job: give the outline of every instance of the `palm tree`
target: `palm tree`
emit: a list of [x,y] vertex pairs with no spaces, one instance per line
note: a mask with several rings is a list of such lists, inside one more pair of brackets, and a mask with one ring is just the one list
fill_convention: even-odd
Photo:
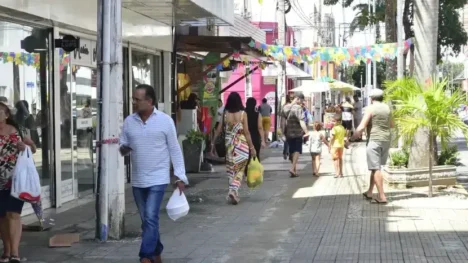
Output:
[[[426,155],[429,169],[429,197],[432,197],[432,169],[434,162],[434,156],[436,156],[435,144],[436,138],[440,138],[442,149],[447,150],[449,143],[458,131],[462,131],[466,139],[468,139],[468,127],[458,116],[455,111],[460,104],[467,104],[466,96],[458,90],[449,95],[445,92],[447,87],[447,80],[439,81],[434,77],[430,82],[420,82],[416,79],[412,78],[405,78],[396,81],[387,83],[386,94],[386,98],[393,102],[395,109],[393,113],[395,120],[396,127],[407,144],[413,145],[414,140],[419,136],[423,138],[425,142],[422,148],[429,154]],[[410,151],[410,160],[414,153]]]
[[350,25],[350,35],[353,35],[356,30],[358,29],[362,31],[367,27],[371,25],[376,26],[376,39],[378,40],[381,38],[380,33],[380,28],[379,23],[385,21],[385,6],[382,0],[377,0],[375,13],[371,12],[369,16],[369,4],[358,4],[353,7],[353,11],[358,11],[355,16]]
[[[414,7],[413,11],[414,23],[415,47],[415,55],[414,59],[415,63],[415,76],[420,84],[427,82],[434,73],[435,75],[437,60],[438,19],[439,5],[439,0],[413,0]],[[426,167],[430,166],[430,154],[427,150],[427,134],[428,132],[423,126],[421,130],[414,134],[410,150],[410,157],[408,167],[412,168],[421,167]],[[430,145],[434,144],[433,140]]]

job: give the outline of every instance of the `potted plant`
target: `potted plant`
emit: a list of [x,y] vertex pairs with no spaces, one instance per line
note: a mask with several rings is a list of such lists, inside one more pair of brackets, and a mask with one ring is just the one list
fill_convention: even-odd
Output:
[[196,173],[200,172],[200,167],[202,159],[202,154],[204,146],[205,139],[205,135],[197,129],[190,129],[186,135],[186,139],[182,142],[184,158],[186,172]]
[[[468,127],[458,116],[454,111],[461,104],[466,104],[466,96],[457,90],[453,91],[449,95],[446,91],[446,80],[440,81],[435,78],[431,81],[423,84],[418,82],[413,78],[405,78],[392,82],[388,82],[386,86],[386,98],[392,102],[394,106],[393,115],[396,127],[406,146],[410,148],[409,155],[409,165],[412,168],[401,169],[397,169],[390,167],[385,168],[389,176],[387,181],[410,180],[421,182],[427,182],[429,189],[429,197],[432,197],[432,186],[434,178],[440,184],[449,184],[446,182],[456,183],[456,167],[453,165],[445,165],[449,162],[443,162],[444,165],[438,165],[440,162],[437,156],[437,148],[436,138],[440,140],[442,148],[442,153],[448,151],[451,138],[459,131],[462,131],[465,137],[468,138]],[[428,167],[412,167],[411,162],[414,152],[411,151],[413,139],[419,131],[424,131],[425,140],[427,149]]]

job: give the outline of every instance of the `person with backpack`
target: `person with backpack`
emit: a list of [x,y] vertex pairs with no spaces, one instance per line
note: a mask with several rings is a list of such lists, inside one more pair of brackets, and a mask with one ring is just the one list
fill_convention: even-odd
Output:
[[286,123],[281,127],[285,127],[285,134],[289,149],[290,160],[292,164],[292,166],[289,172],[291,178],[299,177],[296,172],[296,168],[300,153],[302,155],[302,149],[304,137],[308,137],[308,130],[304,121],[305,115],[303,109],[302,104],[305,98],[302,93],[296,93],[293,101],[289,104],[283,107],[282,115],[282,119]]

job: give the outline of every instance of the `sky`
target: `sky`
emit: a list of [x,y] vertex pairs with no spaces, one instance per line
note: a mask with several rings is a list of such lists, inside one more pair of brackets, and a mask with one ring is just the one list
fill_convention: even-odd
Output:
[[[324,0],[290,0],[293,4],[293,9],[286,16],[286,21],[289,26],[305,26],[311,28],[304,19],[301,18],[301,14],[297,11],[297,7],[301,9],[303,14],[313,17],[314,9],[314,3],[318,8],[319,2]],[[247,0],[248,4],[250,1],[250,8],[252,15],[252,21],[259,21],[272,22],[276,21],[276,4],[277,0],[264,0],[262,5],[258,4],[258,0]],[[336,30],[335,38],[338,39],[339,23],[350,23],[356,14],[351,8],[344,8],[339,4],[332,6],[322,6],[322,14],[332,13],[335,20],[335,32]],[[373,43],[374,39],[371,35],[362,33],[355,33],[355,35],[347,40],[347,46],[359,46]],[[242,6],[244,0],[236,0],[235,2]],[[355,0],[357,3],[362,2],[367,2],[367,0]],[[302,41],[306,43],[310,41]],[[299,45],[304,43],[298,43]]]

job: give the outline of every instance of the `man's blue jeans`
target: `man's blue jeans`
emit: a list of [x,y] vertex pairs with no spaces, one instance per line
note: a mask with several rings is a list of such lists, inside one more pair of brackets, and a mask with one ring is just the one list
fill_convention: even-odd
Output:
[[142,223],[142,242],[139,254],[140,259],[145,258],[153,260],[154,256],[160,256],[163,250],[163,246],[161,242],[159,231],[159,212],[167,184],[163,185],[158,185],[146,188],[141,188],[133,187],[133,195],[141,217]]

